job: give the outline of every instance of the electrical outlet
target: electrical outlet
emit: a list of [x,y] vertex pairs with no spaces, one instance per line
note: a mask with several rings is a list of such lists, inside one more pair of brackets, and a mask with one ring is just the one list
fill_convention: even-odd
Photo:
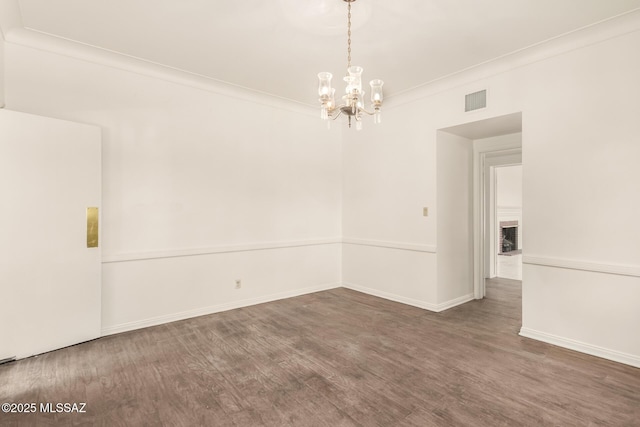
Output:
[[235,282],[235,289],[240,289],[242,287],[242,283],[240,279],[236,279]]

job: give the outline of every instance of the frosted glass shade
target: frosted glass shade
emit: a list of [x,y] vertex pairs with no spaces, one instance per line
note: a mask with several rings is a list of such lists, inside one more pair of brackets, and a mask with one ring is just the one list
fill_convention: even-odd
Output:
[[383,99],[383,92],[382,88],[384,83],[383,81],[379,79],[375,79],[375,80],[370,81],[371,91],[372,89],[371,96],[371,102],[378,105],[382,103]]
[[332,78],[332,74],[328,72],[320,72],[318,74],[319,84],[318,93],[320,97],[327,96],[331,96],[332,94],[331,82]]
[[335,105],[335,88],[331,88],[329,95],[329,99],[327,103],[327,107],[329,108],[333,108]]
[[363,68],[359,66],[352,66],[347,69],[349,76],[344,79],[348,84],[347,89],[347,93],[351,93],[355,91],[359,93],[362,89],[361,75],[362,77]]

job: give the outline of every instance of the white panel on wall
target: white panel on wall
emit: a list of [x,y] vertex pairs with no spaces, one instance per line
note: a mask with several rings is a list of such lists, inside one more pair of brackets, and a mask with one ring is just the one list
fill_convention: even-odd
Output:
[[[343,235],[346,242],[352,242],[343,245],[343,285],[357,290],[430,309],[437,310],[435,270],[436,259],[435,248],[437,214],[435,196],[435,158],[431,155],[435,146],[435,136],[420,135],[421,119],[418,111],[407,111],[399,109],[385,110],[381,125],[365,122],[363,131],[347,130],[343,131]],[[424,216],[424,207],[428,209],[428,216]]]
[[[343,147],[343,235],[347,237],[396,242],[434,245],[436,232],[435,189],[435,159],[431,154],[435,146],[435,136],[421,135],[419,112],[392,109],[384,112],[383,122],[378,125],[366,121],[362,131],[357,132],[353,129],[345,129]],[[423,207],[432,208],[428,217],[423,216]]]
[[640,40],[640,31],[628,35],[582,49],[535,64],[527,68],[523,76],[530,84],[525,89],[530,112],[523,115],[527,132],[523,133],[524,143],[524,212],[526,248],[528,254],[606,263],[638,264],[640,257],[640,224],[637,219],[640,212],[640,174],[637,164],[640,154],[637,137],[640,132],[640,103],[640,86],[636,83],[640,70],[640,55],[633,54]]
[[[187,256],[104,263],[104,273],[102,329],[104,334],[109,334],[269,301],[332,288],[339,287],[340,243],[329,244]],[[241,287],[236,289],[236,280],[241,280]]]
[[436,265],[436,254],[430,252],[398,249],[360,244],[343,244],[342,260],[343,264],[343,286],[378,296],[428,309],[437,312],[435,267]]
[[587,353],[640,367],[640,335],[637,331],[637,327],[640,323],[640,277],[584,271],[567,268],[550,267],[524,264],[524,271],[526,280],[523,284],[523,327],[520,334]]
[[498,207],[517,208],[522,208],[522,165],[517,165],[515,166],[496,167],[497,193],[496,203]]

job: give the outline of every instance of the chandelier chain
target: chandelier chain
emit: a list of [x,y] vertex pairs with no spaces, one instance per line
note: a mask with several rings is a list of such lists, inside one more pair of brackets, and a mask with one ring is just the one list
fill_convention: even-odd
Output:
[[349,0],[348,5],[348,50],[347,48],[348,55],[348,59],[347,70],[351,65],[351,3]]

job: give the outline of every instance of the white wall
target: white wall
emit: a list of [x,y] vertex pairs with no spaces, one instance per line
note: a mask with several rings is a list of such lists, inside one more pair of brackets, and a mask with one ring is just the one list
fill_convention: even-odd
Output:
[[[63,55],[27,46],[15,40],[6,44],[7,108],[101,126],[103,133],[103,332],[108,333],[340,285],[341,187],[340,132],[327,132],[314,111],[237,89],[201,84],[196,87],[176,82],[173,74],[154,67],[124,62],[103,65],[66,46]],[[242,289],[235,289],[235,279],[242,279]]]
[[640,197],[640,169],[636,166],[640,155],[638,139],[640,132],[640,104],[633,100],[640,98],[640,87],[637,78],[640,72],[640,56],[636,47],[640,44],[640,32],[635,32],[540,62],[521,71],[522,80],[527,82],[523,118],[523,214],[526,251],[524,273],[523,334],[561,343],[569,347],[607,355],[611,358],[640,366],[640,335],[636,331],[640,320]]
[[500,207],[511,208],[522,208],[522,167],[520,164],[515,166],[508,166],[496,167],[495,171],[497,184],[496,199],[498,210]]
[[437,208],[438,212],[437,231],[437,248],[438,252],[437,275],[438,292],[437,299],[439,304],[453,305],[457,302],[465,302],[473,299],[473,241],[472,208],[473,187],[472,176],[473,144],[472,140],[448,133],[439,131],[437,138]]
[[[359,132],[354,129],[343,131],[346,138],[343,144],[343,241],[343,285],[357,290],[433,310],[437,309],[436,268],[436,219],[434,207],[436,203],[436,159],[428,154],[435,151],[435,139],[423,138],[416,125],[420,120],[420,116],[411,111],[405,112],[392,109],[383,113],[382,124],[374,125],[371,120],[364,123],[364,129]],[[400,130],[407,126],[416,131],[412,138],[403,138]],[[429,216],[423,217],[423,207],[430,209]]]
[[[435,247],[434,225],[443,213],[433,182],[437,169],[436,130],[522,111],[523,187],[523,209],[525,256],[522,334],[613,359],[640,366],[640,336],[636,330],[640,320],[640,223],[637,219],[640,212],[640,169],[636,164],[640,156],[640,120],[640,86],[636,77],[640,74],[640,13],[636,13],[569,36],[424,87],[403,96],[390,99],[385,110],[385,131],[345,134],[344,234],[353,238],[386,240]],[[384,292],[394,288],[394,299],[416,298],[415,289],[447,287],[446,283],[435,283],[433,265],[417,260],[410,267],[413,271],[426,270],[414,284],[381,282],[360,283],[362,289]],[[345,281],[356,275],[356,270],[385,264],[385,251],[352,258],[345,255],[343,268]],[[470,113],[463,112],[464,94],[487,88],[488,108]],[[421,219],[420,204],[429,204],[431,216]],[[426,305],[437,304],[435,293],[425,291]],[[436,262],[441,266],[441,240],[438,234]],[[367,218],[355,225],[356,218]]]

